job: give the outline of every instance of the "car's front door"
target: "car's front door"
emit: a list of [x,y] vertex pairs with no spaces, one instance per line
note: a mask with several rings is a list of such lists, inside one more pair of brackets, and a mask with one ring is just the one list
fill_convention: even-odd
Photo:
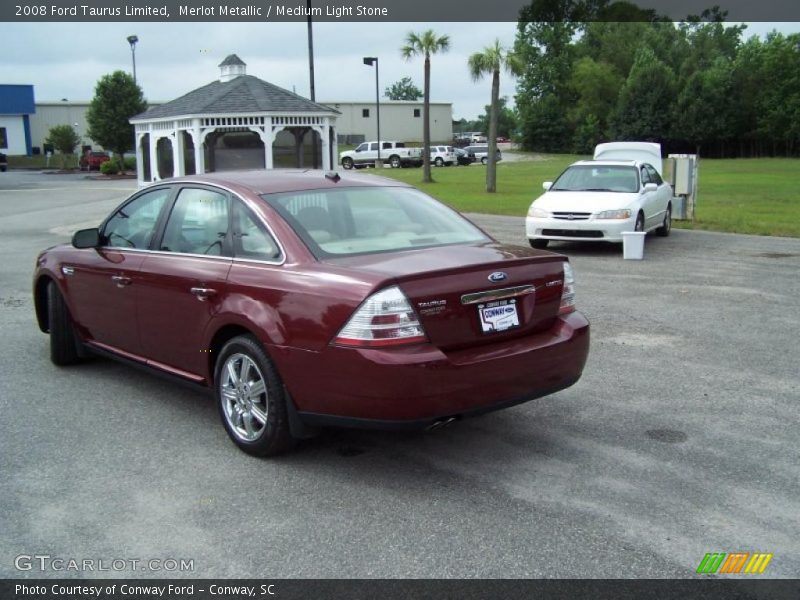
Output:
[[642,205],[645,215],[645,228],[646,230],[655,225],[658,221],[658,191],[646,191],[645,186],[650,183],[657,183],[651,179],[651,177],[645,165],[640,166],[640,172],[642,191]]
[[146,191],[133,197],[115,212],[102,227],[103,247],[83,250],[81,262],[64,266],[69,293],[72,302],[75,320],[86,332],[91,341],[109,349],[139,355],[140,349],[136,311],[136,297],[140,284],[140,269],[172,192],[170,185]]
[[672,196],[672,187],[664,181],[656,170],[652,165],[645,164],[645,168],[648,170],[651,180],[658,185],[656,212],[654,219],[656,223],[662,223],[664,219],[664,215],[671,200]]
[[228,193],[215,188],[195,186],[184,186],[178,192],[158,243],[158,250],[148,255],[140,269],[141,284],[137,308],[144,354],[159,367],[171,369],[181,375],[196,379],[201,379],[208,358],[208,349],[202,346],[207,326],[217,312],[226,293],[228,272],[231,266],[229,223],[230,201]]

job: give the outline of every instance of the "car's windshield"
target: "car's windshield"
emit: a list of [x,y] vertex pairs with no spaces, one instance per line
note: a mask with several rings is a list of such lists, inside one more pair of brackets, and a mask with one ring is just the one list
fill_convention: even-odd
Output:
[[637,169],[632,166],[614,166],[574,165],[567,168],[551,186],[550,191],[593,191],[630,193],[637,192],[639,188]]
[[318,258],[403,250],[417,248],[488,241],[487,237],[477,228],[457,213],[417,190],[403,187],[359,187],[272,194],[261,196],[282,215]]

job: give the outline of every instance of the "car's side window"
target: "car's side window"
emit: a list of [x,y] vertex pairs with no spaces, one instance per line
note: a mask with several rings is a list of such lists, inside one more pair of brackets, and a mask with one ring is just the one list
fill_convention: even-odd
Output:
[[648,183],[652,182],[648,172],[646,168],[643,165],[640,170],[641,178],[641,182],[642,186],[643,186]]
[[663,184],[663,180],[654,167],[646,163],[645,167],[647,170],[650,177],[651,182],[653,182],[659,185]]
[[368,144],[366,143],[361,143],[355,150],[356,152],[360,152],[365,151],[368,149]]
[[371,144],[370,142],[369,149],[372,151],[377,151],[378,149],[378,143],[376,142],[372,142]]
[[265,227],[240,200],[234,200],[233,213],[234,217],[233,238],[233,252],[235,257],[262,260],[275,260],[279,258],[281,253],[277,244]]
[[174,204],[167,222],[160,249],[164,251],[215,256],[227,255],[228,211],[228,199],[226,194],[202,188],[184,188],[180,192]]
[[171,193],[171,188],[161,188],[156,190],[145,192],[123,206],[107,221],[103,229],[103,234],[106,246],[110,247],[144,249],[148,249],[152,240],[160,214],[165,203]]

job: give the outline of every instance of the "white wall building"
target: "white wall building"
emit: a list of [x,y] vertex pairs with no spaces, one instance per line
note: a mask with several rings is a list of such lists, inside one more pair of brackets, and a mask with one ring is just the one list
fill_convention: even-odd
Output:
[[[381,138],[388,141],[423,142],[423,101],[380,101],[380,113]],[[341,113],[337,120],[337,126],[340,143],[357,143],[358,139],[343,139],[349,136],[364,136],[361,141],[377,140],[376,102],[322,101],[320,103],[335,109]],[[432,102],[430,106],[430,119],[431,141],[451,143],[453,138],[452,119],[452,103]]]

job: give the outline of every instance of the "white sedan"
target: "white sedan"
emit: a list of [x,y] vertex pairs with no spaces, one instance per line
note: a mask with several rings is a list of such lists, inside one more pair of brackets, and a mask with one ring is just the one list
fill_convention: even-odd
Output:
[[[545,248],[550,240],[623,242],[623,231],[656,231],[657,235],[668,236],[671,229],[672,187],[662,179],[660,172],[651,163],[638,160],[602,160],[580,161],[571,165],[553,182],[544,182],[543,187],[546,192],[531,204],[526,220],[526,231],[530,244],[535,248]],[[660,149],[657,144],[631,143],[598,145],[598,151],[603,146],[650,146],[651,156],[659,158],[653,161],[661,168]],[[595,157],[603,153],[596,151]]]

